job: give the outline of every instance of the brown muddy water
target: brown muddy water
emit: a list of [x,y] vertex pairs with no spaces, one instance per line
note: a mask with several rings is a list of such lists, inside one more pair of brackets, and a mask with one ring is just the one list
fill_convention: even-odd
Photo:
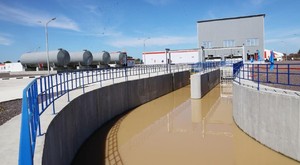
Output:
[[188,86],[152,101],[141,106],[116,120],[108,127],[100,129],[82,148],[73,162],[73,164],[105,164],[110,165],[114,164],[127,165],[192,165],[196,164],[215,165],[219,164],[226,165],[263,165],[268,164],[277,165],[291,165],[300,163],[274,151],[264,146],[247,135],[237,127],[232,118],[232,88],[231,84],[223,84],[216,87],[203,98],[198,100],[190,99],[190,87]]

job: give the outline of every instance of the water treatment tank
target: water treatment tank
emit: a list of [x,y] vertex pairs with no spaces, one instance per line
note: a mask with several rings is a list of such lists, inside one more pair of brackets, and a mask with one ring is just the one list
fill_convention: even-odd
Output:
[[109,53],[105,51],[101,51],[103,52],[94,52],[93,55],[93,60],[92,64],[95,65],[101,64],[106,65],[110,63],[111,59],[111,57]]
[[[45,52],[32,52],[28,53],[22,54],[20,60],[21,64],[32,67],[35,67],[41,65],[47,65],[47,53]],[[49,62],[50,66],[65,66],[70,63],[70,57],[69,52],[63,49],[57,49],[59,50],[49,51]]]
[[115,63],[121,65],[125,65],[127,62],[127,54],[128,53],[119,51],[117,52],[112,52],[110,53],[111,59],[110,63]]
[[93,60],[93,56],[91,52],[87,50],[84,50],[80,52],[70,52],[70,65],[76,65],[87,66],[91,65],[91,64]]

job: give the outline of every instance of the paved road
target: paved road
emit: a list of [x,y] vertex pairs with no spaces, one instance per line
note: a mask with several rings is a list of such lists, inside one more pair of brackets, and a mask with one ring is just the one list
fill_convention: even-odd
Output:
[[4,80],[0,79],[0,102],[8,101],[11,100],[18,99],[22,98],[22,92],[25,87],[32,81],[35,79],[31,78],[16,79],[15,78],[13,79]]

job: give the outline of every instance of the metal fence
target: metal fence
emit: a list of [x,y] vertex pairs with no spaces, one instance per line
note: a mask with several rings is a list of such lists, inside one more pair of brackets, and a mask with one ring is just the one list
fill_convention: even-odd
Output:
[[81,88],[84,94],[86,86],[90,84],[96,84],[98,83],[101,88],[103,82],[110,80],[114,83],[114,80],[123,78],[126,82],[130,76],[138,76],[139,79],[144,75],[149,75],[155,73],[172,73],[191,69],[190,65],[183,64],[181,65],[140,65],[133,67],[101,69],[78,70],[74,71],[67,71],[60,73],[46,76],[35,79],[23,90],[22,107],[21,132],[20,137],[19,160],[19,164],[33,164],[33,160],[36,141],[36,137],[41,134],[41,130],[40,117],[52,103],[53,114],[55,114],[55,101],[67,93],[68,101],[70,101],[70,91]]
[[219,68],[222,66],[226,65],[226,62],[224,61],[217,61],[213,62],[201,62],[193,64],[191,64],[192,68],[192,72],[196,72],[194,73],[201,72],[208,72],[214,69]]
[[288,63],[268,64],[256,64],[239,62],[233,65],[234,74],[236,82],[241,83],[241,79],[248,80],[249,80],[256,83],[257,85],[257,89],[260,90],[260,84],[268,84],[268,86],[278,86],[283,88],[290,89],[291,87],[298,88],[298,86],[300,90],[300,63]]

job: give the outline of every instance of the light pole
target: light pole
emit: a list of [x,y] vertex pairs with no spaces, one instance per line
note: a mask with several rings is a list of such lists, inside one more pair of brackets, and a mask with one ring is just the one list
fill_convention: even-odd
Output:
[[47,22],[46,22],[45,26],[45,30],[46,42],[46,46],[47,60],[47,65],[48,75],[50,75],[50,70],[49,57],[48,42],[48,25],[50,22],[55,20],[57,18],[55,17],[51,19]]
[[144,57],[144,55],[146,44],[145,45],[146,40],[150,39],[150,37],[146,37],[148,38],[143,39],[143,50],[142,54],[143,58],[143,62],[145,65],[146,61],[146,57]]

